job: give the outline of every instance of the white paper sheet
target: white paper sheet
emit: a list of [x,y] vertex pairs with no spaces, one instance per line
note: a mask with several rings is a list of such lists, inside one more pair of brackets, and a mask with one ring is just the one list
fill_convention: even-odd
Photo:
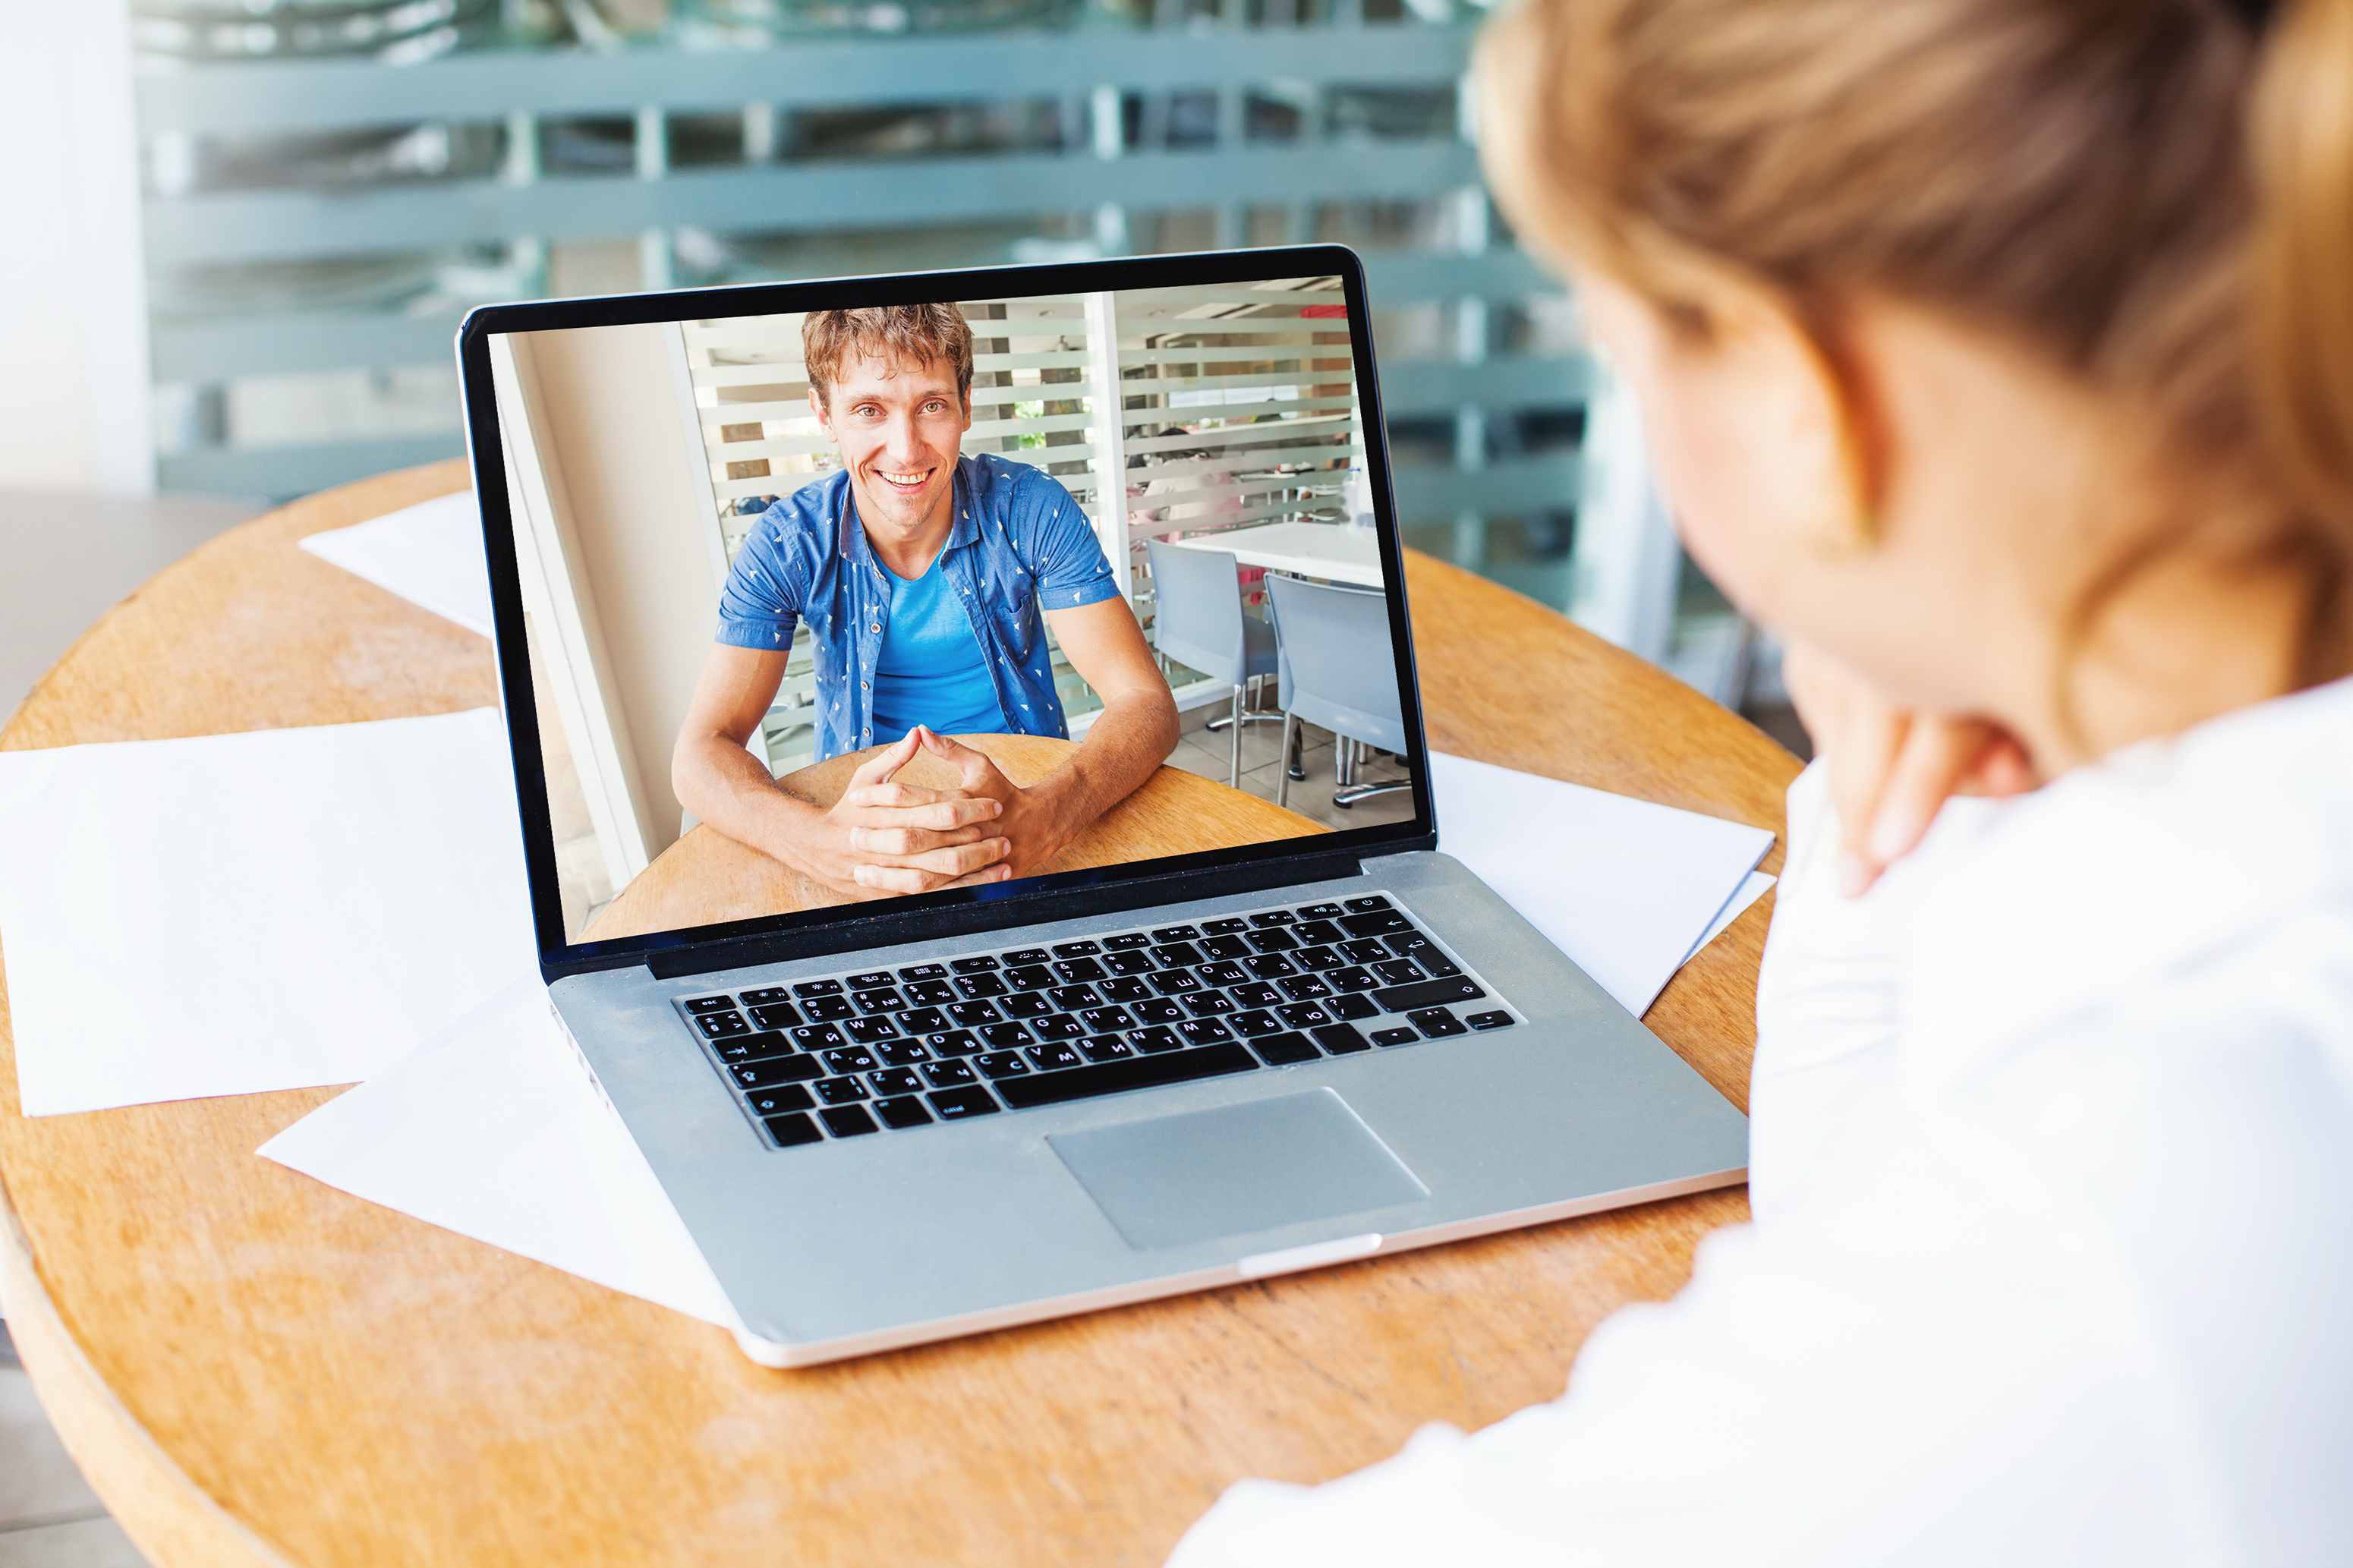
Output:
[[1462,862],[1637,1017],[1643,1014],[1774,843],[1771,832],[1452,756],[1432,753],[1430,763],[1442,850]]
[[551,1013],[545,990],[534,977],[512,983],[376,1077],[332,1100],[263,1145],[259,1153],[355,1195],[723,1327],[737,1326],[733,1309],[652,1172],[587,1077]]
[[537,972],[504,728],[494,710],[429,718],[0,753],[0,931],[25,1113],[43,1115],[162,1100],[353,1082],[375,1074],[515,976]]
[[1687,963],[1704,948],[1718,937],[1753,904],[1776,884],[1777,878],[1761,872],[1751,871],[1736,892],[1683,958],[1681,963]]
[[433,500],[355,525],[309,536],[299,541],[302,549],[483,636],[492,635],[492,609],[480,516],[474,494],[470,489]]

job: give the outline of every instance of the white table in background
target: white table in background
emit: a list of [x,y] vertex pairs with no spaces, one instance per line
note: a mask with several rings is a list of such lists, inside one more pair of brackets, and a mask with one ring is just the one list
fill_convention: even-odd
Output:
[[1315,522],[1279,522],[1229,530],[1174,542],[1178,547],[1232,553],[1241,564],[1366,587],[1383,586],[1377,533],[1372,529]]

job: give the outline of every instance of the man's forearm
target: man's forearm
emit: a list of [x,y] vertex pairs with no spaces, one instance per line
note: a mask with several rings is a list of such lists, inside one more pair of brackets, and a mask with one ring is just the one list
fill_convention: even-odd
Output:
[[681,804],[714,830],[804,870],[811,868],[801,848],[823,813],[822,808],[782,789],[766,769],[743,746],[714,731],[681,747],[672,784]]
[[1109,700],[1079,748],[1062,765],[1034,787],[1052,801],[1065,843],[1139,787],[1172,752],[1179,736],[1175,707],[1164,689],[1124,692]]

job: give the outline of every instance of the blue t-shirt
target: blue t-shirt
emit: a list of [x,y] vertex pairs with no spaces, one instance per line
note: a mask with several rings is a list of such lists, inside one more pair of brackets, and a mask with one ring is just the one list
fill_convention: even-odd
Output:
[[872,742],[881,746],[898,741],[920,722],[941,734],[1004,733],[1007,727],[979,642],[942,564],[943,551],[917,580],[902,579],[886,566],[891,611],[872,678]]
[[[1119,586],[1088,519],[1067,489],[1045,471],[994,454],[965,455],[956,465],[954,526],[937,567],[967,611],[1008,732],[1067,737],[1041,611],[1085,605],[1118,596]],[[856,515],[847,472],[836,471],[773,503],[746,536],[723,591],[717,642],[744,648],[789,650],[799,621],[810,626],[815,663],[818,759],[878,744],[871,683],[886,627],[894,618],[892,588]]]

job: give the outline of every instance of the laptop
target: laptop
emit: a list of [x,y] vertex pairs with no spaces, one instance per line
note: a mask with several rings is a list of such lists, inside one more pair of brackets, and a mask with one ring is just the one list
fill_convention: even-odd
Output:
[[[799,1366],[1404,1250],[1743,1181],[1746,1119],[1505,903],[1446,853],[1430,788],[1364,268],[1346,247],[1304,247],[753,286],[488,307],[468,316],[458,343],[495,609],[496,644],[543,979],[577,1055],[662,1185],[740,1317],[743,1351],[766,1366]],[[1281,667],[1257,685],[1295,750],[1233,783],[1228,735],[1191,742],[1191,773],[1154,773],[1082,852],[998,882],[848,902],[694,819],[674,795],[670,759],[740,560],[825,516],[858,529],[832,435],[812,414],[805,345],[826,312],[946,303],[970,326],[974,373],[955,470],[1060,499],[1105,616],[1129,612],[1149,647],[1162,627],[1147,548],[1218,551]],[[846,657],[824,605],[806,605],[774,699],[744,743],[762,771],[823,795],[870,752],[824,708]],[[1099,710],[1072,666],[1015,729],[1026,756],[1084,747]],[[1183,723],[1234,713],[1233,689],[1155,648]],[[1345,624],[1366,696],[1316,693],[1313,640]],[[1340,765],[1402,787],[1335,808],[1330,777]],[[1034,630],[1041,607],[1010,601],[989,612]]]

